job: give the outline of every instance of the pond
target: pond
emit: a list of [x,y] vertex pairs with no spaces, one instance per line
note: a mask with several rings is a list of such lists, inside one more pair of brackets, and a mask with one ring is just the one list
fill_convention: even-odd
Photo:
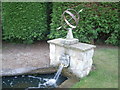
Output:
[[5,88],[23,88],[27,90],[33,88],[55,88],[60,85],[60,84],[66,80],[67,80],[67,77],[65,77],[61,75],[59,77],[56,83],[56,85],[51,85],[53,86],[47,85],[44,84],[49,80],[52,80],[54,78],[55,74],[56,73],[51,73],[53,74],[37,74],[33,75],[35,74],[31,75],[25,75],[11,76],[3,76],[2,79],[2,86],[3,90]]

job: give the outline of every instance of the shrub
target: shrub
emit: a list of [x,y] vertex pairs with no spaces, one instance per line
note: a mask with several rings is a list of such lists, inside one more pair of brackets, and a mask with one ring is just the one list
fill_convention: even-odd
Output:
[[118,31],[119,27],[118,18],[118,3],[116,2],[90,2],[92,3],[87,2],[83,3],[79,2],[61,2],[59,3],[57,2],[53,3],[53,13],[50,15],[52,16],[51,31],[48,37],[52,39],[55,38],[65,37],[67,33],[67,30],[65,30],[62,28],[59,30],[55,29],[58,28],[60,26],[61,16],[64,10],[69,9],[67,8],[72,8],[76,10],[77,12],[81,9],[83,9],[83,10],[80,14],[80,19],[78,27],[74,30],[73,31],[74,37],[79,39],[82,42],[91,43],[91,40],[104,41],[105,43],[109,43],[115,45],[119,44],[118,43]]
[[47,30],[47,19],[46,8],[47,10],[46,6],[46,3],[32,2],[3,2],[2,5],[2,23],[3,35],[2,33],[3,37],[3,40],[18,41],[20,41],[24,43],[31,43],[35,40],[41,40],[45,39],[45,36],[48,31]]

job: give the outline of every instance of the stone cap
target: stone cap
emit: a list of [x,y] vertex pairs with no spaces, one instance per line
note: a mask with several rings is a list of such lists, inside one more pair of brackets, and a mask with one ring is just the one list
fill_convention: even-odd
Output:
[[78,42],[78,43],[70,45],[67,45],[63,43],[66,39],[60,38],[56,39],[55,39],[47,41],[48,43],[53,44],[67,48],[75,49],[83,51],[85,51],[95,48],[97,46],[94,45],[83,43]]

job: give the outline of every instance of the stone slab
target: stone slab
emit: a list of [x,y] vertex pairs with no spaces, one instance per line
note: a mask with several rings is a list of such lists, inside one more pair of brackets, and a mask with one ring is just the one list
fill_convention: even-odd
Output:
[[80,41],[79,40],[74,38],[72,39],[66,39],[62,40],[62,42],[61,43],[65,45],[71,45],[76,44]]
[[65,80],[58,88],[71,88],[74,84],[78,82],[78,80],[76,79],[67,79],[69,80]]
[[69,44],[71,45],[67,44],[69,45],[62,43],[65,42],[66,39],[58,38],[59,39],[49,40],[48,43],[53,44],[67,48],[75,49],[83,51],[89,50],[93,48],[96,48],[96,46],[94,45],[83,43],[78,42],[80,43]]

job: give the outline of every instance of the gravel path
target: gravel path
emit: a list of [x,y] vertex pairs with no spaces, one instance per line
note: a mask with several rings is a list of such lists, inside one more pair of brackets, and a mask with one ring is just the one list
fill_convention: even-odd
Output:
[[41,42],[36,42],[38,43],[28,45],[22,44],[7,43],[3,42],[2,55],[2,74],[8,73],[9,72],[10,74],[10,70],[12,74],[14,70],[15,72],[20,73],[21,73],[27,70],[39,68],[49,67],[49,46],[46,41],[39,41]]

